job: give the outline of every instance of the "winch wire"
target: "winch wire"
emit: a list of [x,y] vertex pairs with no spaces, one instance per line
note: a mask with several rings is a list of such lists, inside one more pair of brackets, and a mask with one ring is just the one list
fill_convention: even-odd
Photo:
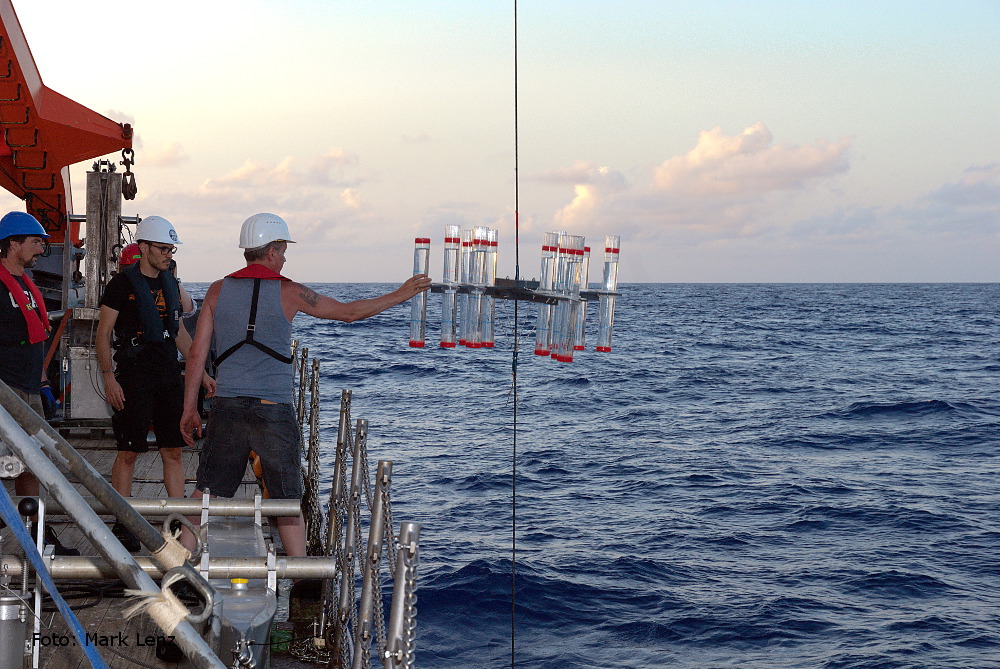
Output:
[[[518,364],[520,323],[519,318],[519,300],[514,300],[514,339],[512,357],[513,428],[512,461],[512,530],[511,553],[511,668],[515,663],[515,615],[517,524],[517,424],[519,400],[518,395]],[[518,2],[514,0],[514,123],[514,173],[515,273],[515,282],[520,282],[519,249],[519,130],[518,95]]]

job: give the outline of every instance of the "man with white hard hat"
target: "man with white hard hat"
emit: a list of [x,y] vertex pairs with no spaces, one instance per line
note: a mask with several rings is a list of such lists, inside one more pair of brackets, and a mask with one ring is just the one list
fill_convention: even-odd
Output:
[[[299,312],[323,319],[351,322],[371,317],[430,288],[430,279],[425,275],[412,276],[393,292],[378,297],[343,303],[280,275],[291,239],[286,222],[276,214],[262,213],[249,217],[242,226],[239,242],[248,266],[212,284],[205,296],[188,362],[181,433],[188,444],[193,446],[195,434],[202,436],[201,420],[197,410],[198,382],[189,376],[204,368],[210,348],[216,350],[217,392],[209,418],[198,471],[195,497],[206,493],[232,498],[243,477],[251,449],[260,456],[265,486],[271,498],[302,499],[302,485],[299,423],[292,405],[293,375],[291,352],[292,319]],[[288,556],[306,555],[305,521],[300,517],[277,519],[279,533]],[[185,531],[184,542],[193,545],[193,535]]]
[[[179,423],[183,410],[184,383],[177,357],[178,349],[186,358],[191,344],[191,336],[180,322],[180,292],[178,282],[170,271],[170,263],[180,241],[171,223],[160,216],[147,216],[138,223],[136,237],[140,257],[138,262],[127,266],[109,281],[102,298],[96,345],[107,401],[115,410],[113,419],[118,451],[112,470],[112,485],[122,496],[131,496],[133,475],[138,454],[148,451],[147,436],[152,423],[163,464],[164,483],[168,497],[185,497],[181,452],[184,442],[179,430]],[[124,525],[116,523],[112,531],[129,551],[139,551],[139,542]],[[212,392],[214,381],[202,370],[196,373],[196,382]]]

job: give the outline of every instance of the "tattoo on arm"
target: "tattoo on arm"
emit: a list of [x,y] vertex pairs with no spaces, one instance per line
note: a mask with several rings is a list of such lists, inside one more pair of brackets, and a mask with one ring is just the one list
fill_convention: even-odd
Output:
[[312,307],[316,306],[320,298],[320,295],[311,289],[304,286],[302,291],[299,296],[308,304]]

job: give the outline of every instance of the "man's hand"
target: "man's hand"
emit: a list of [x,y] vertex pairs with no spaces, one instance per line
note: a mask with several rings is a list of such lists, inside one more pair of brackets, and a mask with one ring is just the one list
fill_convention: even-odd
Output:
[[426,274],[416,274],[407,279],[395,292],[400,296],[401,301],[405,301],[416,295],[426,291],[430,289],[432,281]]
[[210,376],[207,372],[204,372],[202,381],[202,385],[205,389],[206,393],[206,398],[214,397],[216,389],[216,383],[215,379]]
[[195,435],[202,438],[202,425],[201,418],[196,408],[190,409],[186,408],[182,416],[180,423],[180,430],[185,443],[189,446],[194,446]]
[[105,396],[107,403],[117,410],[121,410],[124,408],[125,400],[123,391],[116,378],[111,373],[104,374],[105,390]]

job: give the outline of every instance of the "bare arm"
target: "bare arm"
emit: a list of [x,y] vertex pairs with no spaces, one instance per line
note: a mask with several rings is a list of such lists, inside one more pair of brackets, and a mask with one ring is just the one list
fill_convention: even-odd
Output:
[[205,365],[210,349],[214,326],[214,312],[222,282],[216,282],[209,289],[203,302],[194,339],[191,343],[186,355],[184,409],[180,427],[183,438],[188,445],[194,445],[193,433],[201,434],[201,420],[197,408],[198,393],[205,370]]
[[350,322],[365,319],[380,313],[411,298],[416,295],[429,289],[431,281],[426,275],[415,275],[403,283],[399,288],[382,296],[344,303],[330,297],[321,295],[304,285],[293,282],[286,282],[282,287],[282,300],[289,321],[298,311],[322,319]]
[[118,311],[104,304],[101,308],[96,338],[96,349],[99,367],[104,381],[106,401],[116,409],[121,410],[124,406],[124,394],[113,373],[113,365],[111,347],[113,329],[119,315]]
[[178,281],[179,295],[181,310],[183,314],[191,314],[195,309],[195,305],[194,301],[184,287],[183,284]]

